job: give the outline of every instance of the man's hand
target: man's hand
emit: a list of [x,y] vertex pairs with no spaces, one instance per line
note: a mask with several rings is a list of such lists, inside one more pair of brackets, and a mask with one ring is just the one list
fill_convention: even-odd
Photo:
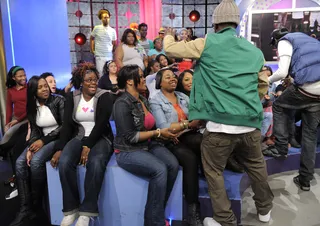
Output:
[[36,152],[40,150],[44,145],[43,141],[39,139],[32,143],[28,149],[28,150],[32,152]]
[[166,35],[170,35],[174,37],[175,37],[176,31],[175,29],[171,28],[167,28],[165,32],[165,37]]

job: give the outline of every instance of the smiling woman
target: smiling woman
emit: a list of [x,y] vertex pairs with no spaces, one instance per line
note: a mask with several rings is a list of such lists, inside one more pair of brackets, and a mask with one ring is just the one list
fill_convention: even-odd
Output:
[[[60,141],[57,146],[57,150],[63,150],[59,163],[59,172],[63,195],[63,212],[65,216],[60,224],[63,226],[70,225],[79,217],[77,225],[88,225],[92,217],[96,217],[99,213],[97,204],[100,191],[104,177],[107,164],[113,152],[112,147],[113,135],[109,121],[113,105],[113,101],[110,93],[104,90],[98,88],[98,72],[95,66],[90,63],[83,63],[73,70],[71,80],[76,90],[67,95],[66,105],[63,128],[61,132]],[[77,173],[76,169],[79,163],[87,167],[85,183],[85,198],[81,204],[79,197],[77,181]],[[57,159],[53,158],[51,161],[52,166],[57,166]]]
[[21,225],[27,220],[35,218],[37,214],[42,208],[42,197],[45,191],[46,177],[45,163],[53,157],[57,156],[61,153],[55,153],[55,145],[59,136],[60,131],[62,124],[62,120],[64,112],[64,98],[57,95],[52,95],[46,80],[38,76],[33,76],[28,83],[27,98],[27,114],[31,129],[30,139],[28,141],[28,146],[19,157],[16,162],[16,178],[20,200],[20,211],[16,217],[10,225],[15,226]]

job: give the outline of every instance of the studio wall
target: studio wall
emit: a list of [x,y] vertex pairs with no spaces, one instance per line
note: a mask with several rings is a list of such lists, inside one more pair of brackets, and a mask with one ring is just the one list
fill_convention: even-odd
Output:
[[68,22],[66,1],[64,0],[1,0],[1,4],[2,18],[5,42],[5,47],[7,63],[7,69],[14,65],[19,65],[25,68],[28,78],[34,75],[39,75],[44,72],[48,71],[54,73],[59,87],[64,86],[70,77],[71,68],[70,61],[70,47],[68,35]]

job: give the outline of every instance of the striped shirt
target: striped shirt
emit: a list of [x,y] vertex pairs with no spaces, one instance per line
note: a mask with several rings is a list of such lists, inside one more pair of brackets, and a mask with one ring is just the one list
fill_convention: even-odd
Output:
[[96,25],[93,30],[91,34],[92,37],[94,37],[95,43],[95,56],[104,57],[108,57],[111,55],[112,58],[112,52],[113,48],[112,41],[115,41],[117,38],[115,29],[109,26],[106,27],[101,24],[102,25]]

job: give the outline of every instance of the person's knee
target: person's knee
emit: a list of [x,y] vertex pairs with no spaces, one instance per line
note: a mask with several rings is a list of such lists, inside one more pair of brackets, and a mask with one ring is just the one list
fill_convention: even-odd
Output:
[[164,164],[166,163],[158,162],[154,164],[153,165],[153,169],[151,169],[151,177],[156,178],[161,182],[162,180],[162,182],[166,182],[167,177],[168,173],[168,170],[166,165]]
[[74,166],[75,167],[76,167],[76,163],[75,165],[69,155],[66,154],[62,152],[58,163],[59,171],[62,171],[70,169],[70,167]]
[[268,120],[272,120],[273,116],[273,113],[271,112],[265,112],[264,114],[266,119]]
[[27,164],[26,160],[27,161],[25,157],[26,156],[21,156],[24,154],[20,155],[16,161],[15,165],[17,170],[22,168]]
[[33,156],[33,157],[30,162],[30,166],[31,172],[36,172],[45,167],[45,161],[37,156]]
[[106,158],[107,159],[105,155],[101,154],[99,155],[97,155],[93,157],[90,157],[88,158],[87,167],[93,168],[94,171],[105,171],[105,170],[107,166],[107,162]]
[[168,164],[168,169],[173,173],[178,173],[179,169],[179,164],[178,160],[174,157],[172,158],[171,158]]

